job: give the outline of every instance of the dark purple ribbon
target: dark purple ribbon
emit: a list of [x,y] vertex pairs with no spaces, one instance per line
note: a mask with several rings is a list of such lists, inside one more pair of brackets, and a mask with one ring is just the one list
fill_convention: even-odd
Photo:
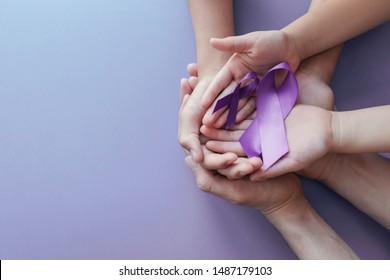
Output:
[[[244,133],[239,140],[244,150],[248,157],[258,157],[262,153],[263,163],[263,169],[266,170],[289,151],[286,133],[284,124],[284,120],[292,109],[296,101],[298,94],[298,84],[294,74],[288,63],[282,62],[274,67],[264,75],[261,81],[255,72],[249,72],[239,83],[233,92],[221,99],[217,102],[213,112],[215,112],[224,107],[229,106],[226,128],[228,128],[235,123],[239,99],[256,92],[256,106],[257,110],[256,117]],[[275,84],[275,71],[280,69],[288,71],[287,76],[278,89]],[[248,83],[245,87],[240,87],[244,83]]]

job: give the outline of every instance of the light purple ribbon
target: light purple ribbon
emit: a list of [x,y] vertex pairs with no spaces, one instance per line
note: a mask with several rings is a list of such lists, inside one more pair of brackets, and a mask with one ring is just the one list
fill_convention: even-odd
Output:
[[[215,112],[228,105],[229,109],[226,127],[227,129],[236,122],[236,118],[239,99],[256,92],[256,104],[257,112],[256,117],[241,137],[239,141],[248,157],[258,157],[262,153],[263,165],[263,169],[266,170],[289,151],[284,121],[295,104],[298,94],[298,84],[294,74],[288,63],[282,62],[274,67],[264,75],[261,81],[255,72],[249,72],[239,83],[233,92],[218,101],[213,112]],[[275,84],[275,71],[280,69],[288,71],[287,76],[278,89]],[[244,83],[248,83],[245,87],[240,87]]]

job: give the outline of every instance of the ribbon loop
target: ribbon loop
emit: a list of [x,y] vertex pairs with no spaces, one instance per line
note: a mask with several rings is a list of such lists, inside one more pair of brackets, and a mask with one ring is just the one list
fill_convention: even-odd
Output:
[[[239,99],[243,98],[253,93],[257,88],[260,80],[255,72],[248,72],[244,77],[238,84],[235,89],[232,93],[220,99],[216,104],[214,108],[213,113],[228,105],[229,106],[228,119],[227,117],[226,129],[227,129],[236,122],[236,118]],[[241,87],[241,85],[252,79],[254,80],[245,86]]]
[[[254,120],[241,137],[239,141],[248,157],[256,157],[262,154],[263,162],[263,169],[266,170],[289,151],[284,123],[284,120],[292,109],[296,101],[298,94],[298,84],[294,74],[288,63],[282,62],[274,67],[264,75],[264,77],[260,80],[255,72],[249,72],[240,82],[232,93],[219,100],[216,105],[213,112],[215,112],[228,105],[229,110],[226,128],[228,128],[235,123],[236,119],[238,103],[239,99],[249,95],[255,91],[256,93],[256,106],[257,114]],[[275,74],[278,69],[287,70],[287,76],[278,89],[275,84]],[[249,79],[254,80],[247,85],[243,87],[240,86]]]

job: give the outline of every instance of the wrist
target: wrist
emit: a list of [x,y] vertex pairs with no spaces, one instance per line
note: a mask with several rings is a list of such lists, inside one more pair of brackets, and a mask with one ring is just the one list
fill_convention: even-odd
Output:
[[283,212],[275,213],[267,217],[271,223],[275,226],[295,253],[299,259],[358,259],[358,257],[353,251],[337,234],[318,214],[302,194],[290,206],[283,209]]
[[353,143],[354,137],[354,128],[353,119],[349,117],[349,112],[341,112],[331,111],[331,118],[332,142],[330,152],[336,153],[345,152],[348,150],[348,144]]
[[305,200],[301,186],[300,181],[297,176],[290,174],[292,175],[278,177],[279,180],[282,180],[282,178],[286,178],[278,183],[282,184],[286,189],[290,190],[290,194],[286,196],[284,200],[278,200],[277,204],[273,203],[266,205],[262,205],[256,208],[262,212],[265,217],[272,223],[278,223],[279,220],[285,217],[290,215],[290,213],[294,212],[298,209],[300,209],[302,200]]
[[302,56],[301,51],[299,48],[299,44],[289,32],[283,29],[279,31],[283,34],[283,35],[286,42],[287,49],[287,53],[284,59],[287,63],[288,62],[295,72],[298,67],[300,63],[303,59]]
[[313,51],[313,44],[314,44],[313,40],[310,36],[310,34],[307,34],[309,28],[306,24],[303,18],[307,18],[307,15],[316,12],[314,11],[304,15],[300,18],[294,21],[282,29],[283,32],[285,32],[291,41],[294,42],[296,50],[301,61],[319,52]]
[[330,112],[331,118],[331,132],[332,130],[331,145],[330,152],[337,152],[337,147],[339,146],[340,138],[340,121],[338,112],[334,111],[332,111]]
[[326,149],[325,155],[318,159],[314,162],[304,169],[299,171],[299,174],[312,179],[318,180],[326,184],[326,183],[340,167],[340,163],[343,159],[342,154],[339,154],[341,142],[341,133],[342,129],[341,127],[340,114],[337,112],[325,110],[329,118],[328,125],[321,130],[326,132],[327,136],[325,136],[326,142]]
[[291,224],[299,224],[304,221],[307,214],[308,203],[303,194],[290,199],[289,201],[282,206],[272,211],[263,211],[264,216],[277,228],[279,229],[282,227],[288,226]]

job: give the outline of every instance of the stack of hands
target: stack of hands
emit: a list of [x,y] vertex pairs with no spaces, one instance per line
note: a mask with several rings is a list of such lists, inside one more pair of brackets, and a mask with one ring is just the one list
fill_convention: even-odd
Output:
[[[209,42],[216,56],[225,60],[221,67],[205,67],[198,57],[198,64],[189,64],[187,68],[190,77],[181,79],[180,91],[181,105],[179,116],[179,140],[187,155],[185,161],[194,173],[198,185],[202,190],[223,198],[235,204],[243,204],[257,208],[273,223],[300,258],[358,258],[355,254],[318,215],[304,197],[297,174],[322,181],[385,226],[390,228],[390,211],[371,204],[378,196],[389,210],[390,190],[381,183],[390,178],[373,178],[380,172],[386,172],[390,166],[388,161],[375,154],[366,153],[390,151],[390,131],[383,130],[390,117],[390,106],[386,106],[347,112],[334,112],[333,91],[329,86],[341,48],[340,42],[384,21],[390,16],[390,12],[383,12],[374,20],[367,15],[365,24],[355,24],[343,34],[334,34],[326,41],[319,38],[307,25],[321,25],[321,18],[338,8],[340,13],[349,8],[347,3],[329,0],[330,4],[315,9],[280,31],[260,31],[238,36],[231,36],[220,39],[212,38]],[[235,125],[225,130],[228,108],[213,113],[215,103],[224,96],[230,94],[246,73],[254,70],[260,77],[281,61],[287,61],[295,72],[299,87],[298,101],[284,121],[290,151],[268,169],[264,171],[262,160],[258,157],[248,158],[238,140],[256,116],[255,95],[240,99]],[[297,244],[291,237],[305,227],[305,242]],[[378,4],[370,10],[379,11],[385,3]],[[192,14],[196,31],[196,11],[193,7]],[[318,245],[328,244],[326,250],[317,250]],[[372,195],[366,195],[368,186],[372,191]],[[198,35],[197,44],[199,49],[201,40]]]
[[[221,51],[236,52],[206,88],[198,78],[198,64],[190,64],[187,68],[190,78],[181,80],[180,141],[187,152],[186,162],[194,171],[199,187],[203,190],[224,198],[234,203],[250,205],[266,213],[272,212],[296,196],[301,196],[299,181],[292,172],[300,172],[309,177],[319,179],[325,176],[325,168],[333,156],[325,156],[333,150],[338,137],[333,132],[338,123],[331,111],[327,110],[333,108],[333,94],[327,83],[328,78],[319,71],[309,71],[320,63],[317,58],[304,62],[296,74],[300,87],[298,104],[291,111],[285,122],[290,152],[266,171],[262,170],[262,162],[259,157],[247,158],[238,140],[256,115],[255,95],[242,99],[239,103],[236,124],[228,129],[224,128],[226,123],[228,108],[212,113],[217,100],[231,92],[239,80],[249,71],[255,71],[261,75],[281,60],[286,59],[293,67],[297,69],[297,55],[290,58],[278,57],[266,61],[266,65],[258,65],[257,61],[263,61],[262,56],[271,58],[270,54],[265,53],[262,46],[266,45],[268,49],[274,50],[273,44],[281,49],[279,53],[284,53],[282,46],[287,50],[292,48],[282,31],[271,31],[269,32],[256,32],[242,36],[211,40],[211,45]],[[307,105],[312,103],[312,90],[316,90],[317,100],[324,108]],[[191,127],[187,120],[198,126],[194,132],[187,132]],[[269,40],[268,44],[260,44],[264,40]]]

